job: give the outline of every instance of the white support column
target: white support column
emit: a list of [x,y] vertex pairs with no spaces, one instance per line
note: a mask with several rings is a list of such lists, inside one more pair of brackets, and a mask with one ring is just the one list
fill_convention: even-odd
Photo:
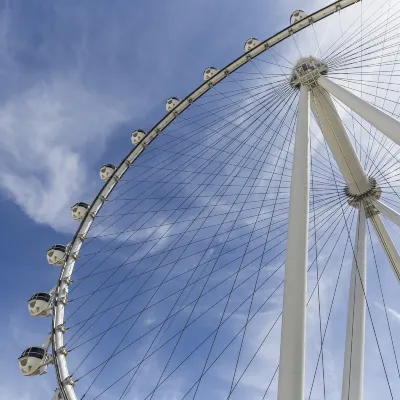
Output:
[[394,210],[390,207],[383,203],[379,200],[374,200],[373,202],[376,208],[384,215],[388,218],[394,223],[398,226],[400,227],[400,214],[396,211]]
[[370,217],[378,237],[382,245],[389,260],[393,270],[400,283],[400,258],[397,250],[388,232],[381,219],[379,214]]
[[278,393],[278,400],[302,400],[304,396],[306,322],[307,267],[308,263],[308,231],[309,209],[309,169],[310,162],[309,145],[309,105],[310,101],[309,90],[307,86],[301,85],[300,94],[292,173],[290,195],[289,223],[287,244],[285,274],[282,323]]
[[317,86],[312,90],[311,103],[311,109],[317,121],[344,178],[352,194],[359,194],[365,192],[370,188],[369,180],[359,160],[336,109],[336,108],[328,92],[322,88]]
[[327,78],[322,76],[320,76],[318,80],[318,84],[335,97],[354,111],[397,144],[400,145],[400,122],[385,112],[363,100],[346,89],[336,84]]
[[363,394],[364,356],[365,330],[365,314],[366,304],[365,300],[366,286],[366,218],[363,204],[361,202],[359,211],[356,237],[354,245],[354,258],[351,275],[348,304],[347,325],[343,375],[342,386],[342,400],[363,400]]

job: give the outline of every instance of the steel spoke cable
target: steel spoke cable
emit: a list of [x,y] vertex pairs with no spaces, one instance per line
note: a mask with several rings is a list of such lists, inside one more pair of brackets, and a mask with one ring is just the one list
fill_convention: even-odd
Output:
[[[223,353],[233,342],[239,335],[241,332],[262,308],[265,304],[266,300],[258,309],[253,315],[250,319],[248,323],[246,323],[234,337],[207,368],[202,374],[201,376],[192,386],[181,399],[182,400],[187,397],[187,396],[194,387],[199,381],[205,373],[209,372],[208,371],[212,366],[219,358]],[[257,353],[269,335],[275,325],[280,318],[282,314],[282,311],[278,316],[276,320],[274,322],[263,341],[257,350],[255,354],[257,354]],[[275,293],[279,287],[283,284],[283,280],[280,285],[272,294],[276,294]],[[175,370],[170,373],[170,376],[180,365],[184,364],[183,363],[186,359],[175,369]],[[307,305],[308,305],[311,299],[311,297],[310,296]],[[144,399],[145,400],[147,399],[149,395]],[[249,364],[248,365],[253,361],[251,360]],[[267,298],[268,302],[269,298]],[[314,289],[315,291],[315,286]]]
[[[339,240],[343,234],[345,227],[343,223],[343,227],[342,227],[334,246],[333,247],[331,251],[320,276],[313,288],[313,289],[309,297],[307,304],[308,305],[312,298],[314,293],[315,292],[320,279],[321,279],[324,272],[332,255],[334,250],[339,242]],[[242,373],[239,379],[234,388],[234,390],[241,379],[244,375],[257,353],[261,348],[266,339],[266,336],[251,359]],[[272,380],[275,376],[276,372],[279,368],[279,363],[276,368],[275,373],[271,379],[269,386],[268,386],[266,391],[264,394],[263,398],[265,398],[271,384]],[[351,209],[352,213],[352,216],[351,214],[347,217],[350,218],[350,217],[354,218],[355,211]],[[327,325],[325,328],[325,332],[326,334]],[[310,394],[309,398],[312,395]],[[328,320],[329,322],[329,317]]]
[[[249,120],[252,115],[250,114],[249,118],[245,119],[247,120],[242,121],[242,123],[247,122],[245,121]],[[195,147],[197,144],[198,143],[193,143],[193,144],[192,148],[196,148]],[[232,132],[230,131],[226,133],[225,132],[225,136],[226,136],[230,133]],[[210,136],[214,133],[216,132],[212,132],[211,131]],[[172,160],[175,155],[172,155],[171,158]],[[240,115],[238,116],[236,117],[239,118],[242,116]],[[203,127],[199,127],[200,130]],[[215,144],[217,141],[218,140],[215,140]],[[221,129],[224,128],[223,126]],[[178,139],[182,140],[181,138]],[[229,144],[228,142],[227,146]],[[185,154],[180,154],[183,155]]]
[[[93,399],[95,399],[99,397],[104,393],[116,383],[122,379],[131,372],[131,371],[137,367],[137,365],[136,365],[132,368],[121,377],[115,382],[111,385],[109,386],[98,395]],[[214,334],[215,330],[214,330],[202,341],[200,345],[197,346],[195,350],[191,352],[179,366],[185,362],[187,358],[191,356],[194,352],[196,350],[201,347],[202,343],[203,344]],[[237,310],[249,299],[251,295],[243,302],[225,319],[223,323],[224,323],[229,320],[231,316],[234,315]],[[274,290],[274,292],[263,302],[266,303],[279,288],[279,287]],[[147,356],[147,359],[151,357],[153,353],[157,351],[157,349]],[[168,376],[159,384],[161,385],[167,379],[170,377]],[[253,316],[253,319],[256,314],[256,312]],[[150,394],[148,396],[152,394],[150,392]],[[241,331],[240,329],[239,334]],[[81,378],[78,379],[82,379],[82,376]],[[153,389],[156,390],[157,388]]]
[[[367,61],[376,61],[376,57],[375,54],[381,52],[381,57],[385,58],[395,54],[393,53],[383,53],[383,50],[391,49],[397,46],[398,42],[391,43],[385,46],[381,47],[383,41],[380,42],[366,48],[362,47],[359,52],[350,53],[344,58],[341,59],[341,64],[335,64],[328,60],[328,65],[332,71],[338,72],[342,68],[344,63],[347,66],[355,64],[358,62],[361,62],[359,69],[363,69],[362,64]],[[389,41],[398,37],[394,34],[393,36],[389,38]],[[367,52],[364,50],[371,50]],[[371,56],[366,58],[365,56]]]
[[[383,60],[382,55],[383,57],[384,45],[381,50],[380,63],[378,71],[378,79],[376,85],[373,103],[376,104],[376,102],[378,91],[378,87],[381,77],[380,75],[382,71],[382,64],[381,64]],[[368,140],[367,149],[367,154],[370,154],[371,149],[370,148],[372,125],[370,125]],[[387,39],[388,25],[388,18],[386,21],[383,43],[385,45]],[[388,6],[388,10],[386,15],[387,17],[390,9],[391,1],[389,1]],[[375,128],[374,136],[373,139],[377,138],[376,137],[377,129]],[[385,101],[384,100],[382,107],[382,109],[385,103]],[[365,168],[367,168],[367,164],[366,163]],[[393,70],[392,73],[393,75]]]
[[[285,264],[283,262],[273,273],[273,274],[268,277],[260,286],[259,288],[261,288],[273,275],[274,274]],[[191,324],[192,324],[203,315],[205,314],[203,312],[201,315],[191,322]],[[338,226],[330,224],[329,228],[336,229],[336,228]],[[135,340],[135,341],[129,344],[128,346],[129,346],[135,343],[138,340]],[[87,376],[91,371],[89,371],[83,376]],[[221,299],[225,299],[224,298],[229,295],[227,294]],[[310,265],[309,269],[311,269],[312,265]],[[126,349],[125,348],[120,351],[121,352]],[[252,278],[251,277],[251,276],[247,278],[248,279]],[[170,338],[169,341],[173,339],[174,338]],[[282,285],[283,281],[283,279],[281,282]],[[84,378],[83,377],[79,378],[80,379]],[[322,251],[322,248],[319,250]],[[256,272],[256,271],[253,274],[253,276]],[[166,343],[163,344],[163,345],[164,346]],[[328,242],[328,238],[327,241],[325,242]],[[312,250],[312,249],[313,248],[309,249]],[[251,296],[247,297],[250,298],[250,297]],[[95,370],[97,368],[96,366]],[[174,336],[175,337],[177,334]]]
[[[318,307],[319,327],[321,350],[321,357],[322,373],[323,387],[324,399],[326,400],[326,394],[325,373],[325,369],[323,347],[322,321],[321,312],[321,301],[319,279],[319,270],[318,255],[317,257],[318,251],[318,247],[317,232],[315,228],[314,230],[315,256],[316,269],[317,277],[317,293]],[[311,174],[310,178],[311,184],[310,186],[311,192],[314,192],[314,186],[313,175]],[[315,212],[313,212],[313,226],[315,227],[316,223]],[[313,169],[312,157],[310,157],[310,168]],[[313,203],[314,197],[311,198],[311,203]]]
[[[104,283],[106,281],[103,281],[103,285]],[[100,305],[101,306],[104,302]],[[98,290],[100,288],[99,286]],[[132,272],[132,271],[131,270],[131,272]],[[113,274],[114,274],[114,273],[113,272]],[[82,328],[82,327],[81,326],[81,328]]]
[[[376,98],[383,100],[385,100],[392,103],[398,103],[398,100],[386,99],[383,97],[377,95]],[[360,89],[354,88],[356,87],[351,87],[350,90],[352,91],[356,91],[362,93],[366,93]],[[337,79],[343,81],[345,81],[346,80],[339,78],[335,77],[332,79]],[[370,103],[373,104],[375,107],[380,108],[381,108],[380,106],[376,106],[374,103]],[[339,84],[341,83],[338,84],[341,86],[343,86]],[[383,91],[383,88],[379,88],[382,89]],[[364,85],[367,86],[369,85]]]
[[385,316],[388,328],[389,336],[390,336],[391,344],[395,361],[396,365],[397,373],[400,381],[400,372],[399,365],[397,357],[396,349],[394,344],[394,340],[387,311],[387,309],[384,295],[383,290],[381,279],[377,262],[376,254],[373,243],[369,224],[367,224],[368,231],[374,260],[375,267],[377,274],[380,291],[383,307],[385,312]]
[[[336,76],[332,76],[331,79],[336,80],[337,80],[348,83],[357,83],[361,81],[351,78],[340,78]],[[387,89],[389,92],[393,92],[397,94],[400,94],[400,90],[396,90],[388,88]],[[358,89],[354,87],[348,87],[349,89],[354,90],[358,92],[362,92],[361,89]],[[374,86],[366,84],[367,81],[363,81],[363,85],[367,87],[371,87],[372,88]],[[397,100],[387,99],[387,101],[394,102],[392,103],[397,103]],[[386,98],[378,96],[376,97],[383,100]],[[386,88],[380,88],[378,89],[386,90]],[[342,86],[339,82],[338,85]],[[386,84],[388,83],[384,82],[382,83]]]
[[200,228],[199,227],[199,229],[200,229]]
[[[331,73],[340,74],[340,73],[344,74],[349,70],[361,70],[361,68],[364,72],[367,68],[373,70],[369,72],[374,72],[374,67],[379,67],[380,65],[385,67],[388,66],[395,66],[400,65],[400,62],[395,59],[394,61],[383,61],[380,63],[361,64],[354,66],[348,66],[356,63],[357,62],[347,63],[342,67],[344,68],[333,68],[329,69],[328,74]],[[385,72],[391,72],[390,70],[384,71]],[[380,82],[383,83],[388,83],[386,82]],[[394,71],[397,72],[397,70]]]
[[[124,391],[121,396],[122,397],[125,393],[130,384],[134,378],[135,376],[135,374],[133,374],[125,388]],[[156,339],[158,335],[157,333],[157,335],[153,340],[145,354],[144,357],[144,359],[150,350],[151,350],[152,346]],[[176,345],[173,350],[172,353],[173,354],[179,342],[180,338],[178,338]],[[235,286],[237,276],[239,275],[237,274],[236,273],[234,281],[233,286]],[[247,199],[251,192],[251,188],[248,194],[247,195]],[[165,370],[165,368],[161,374],[161,378],[163,374]],[[162,328],[160,328],[160,330],[158,333],[160,332]],[[246,252],[247,250],[247,246],[245,251]],[[216,264],[215,262],[214,267]],[[138,370],[137,368],[136,373]],[[271,221],[272,223],[272,218]],[[229,296],[228,299],[230,298]],[[189,320],[188,318],[188,320],[187,323]]]
[[[342,53],[341,56],[335,59],[327,59],[326,61],[331,70],[335,71],[343,68],[346,64],[351,65],[360,62],[359,68],[361,69],[361,62],[368,61],[375,61],[373,57],[366,58],[362,57],[365,55],[368,56],[380,52],[384,58],[388,55],[382,52],[382,50],[386,50],[395,47],[398,38],[395,33],[400,24],[396,25],[397,26],[392,26],[388,29],[388,33],[394,33],[394,34],[387,39],[388,44],[385,46],[380,46],[385,42],[382,40],[379,42],[372,43],[368,43],[361,42],[357,49],[352,49],[346,53]],[[368,52],[365,53],[366,49]],[[374,38],[378,39],[379,37]]]
[[[319,208],[323,208],[323,209],[320,213],[320,215],[326,213],[326,208],[324,204],[323,206]],[[237,239],[243,236],[247,236],[249,234],[247,233],[242,235],[235,237],[232,241]],[[153,270],[147,270],[137,275],[140,275],[151,272]],[[270,231],[271,232],[274,230],[280,229],[282,227],[280,226]],[[157,269],[159,268],[168,266],[168,264],[155,268]],[[192,253],[191,255],[186,257],[182,257],[180,260],[184,259],[193,255]],[[285,231],[281,233],[278,235],[280,236],[286,233],[286,231]],[[261,235],[254,239],[257,239],[263,236],[265,236],[265,234]],[[230,251],[220,254],[223,255],[228,254]],[[77,298],[70,300],[71,302],[75,300],[77,300]],[[205,252],[204,251],[204,250],[199,251],[199,253]],[[181,274],[184,274],[191,270],[189,270],[185,272]],[[285,223],[281,226],[285,225],[286,221],[282,221]],[[331,216],[329,213],[327,218]],[[87,295],[84,295],[80,297],[84,297]],[[133,277],[132,277],[128,279],[133,279]],[[127,282],[125,281],[127,280],[123,281],[121,282]],[[257,248],[253,249],[256,250]]]
[[[107,270],[102,270],[93,274],[86,275],[73,281],[76,282],[82,280],[104,273]],[[192,242],[192,244],[197,243],[211,239],[213,236],[208,237],[204,238]],[[247,235],[247,234],[240,235],[226,241],[226,243],[236,240],[241,237]],[[274,229],[272,231],[280,229],[283,226],[281,222],[286,223],[286,218],[285,220],[276,222],[281,224]],[[232,230],[231,233],[233,233],[236,231],[240,231],[244,226],[240,226]],[[203,229],[205,229],[221,225],[223,224],[219,223],[218,224],[210,225]],[[166,252],[167,250],[162,251],[154,254],[154,256],[160,255]],[[174,247],[175,250],[187,246],[185,245]],[[287,215],[287,209],[282,213],[277,216],[283,215]],[[238,220],[247,220],[249,217],[243,217]],[[225,236],[227,234],[224,232],[217,235]],[[68,301],[72,302],[78,298],[74,298]],[[110,268],[111,269],[119,268],[118,266]],[[272,218],[273,217],[269,217],[264,219],[265,220]],[[131,263],[124,263],[124,265],[128,265]],[[176,236],[181,234],[170,235],[172,236]],[[258,228],[257,231],[262,229],[264,228]],[[190,257],[194,254],[190,254],[191,255],[186,257]],[[146,273],[150,271],[146,271],[142,273]],[[146,241],[142,242],[137,243],[145,243]],[[253,209],[260,209],[258,207]],[[225,215],[230,213],[228,211]],[[182,257],[181,260],[185,258],[185,257]],[[131,277],[127,279],[133,279]],[[203,252],[204,250],[199,251]],[[137,261],[133,261],[133,263]],[[84,296],[80,296],[80,298]],[[153,256],[152,253],[151,257]],[[187,231],[190,232],[192,231]],[[228,253],[223,253],[226,254]],[[88,294],[84,295],[85,296]]]
[[[373,321],[371,312],[364,287],[359,269],[356,255],[354,247],[352,242],[350,239],[350,244],[354,262],[363,294],[366,306],[373,331],[378,350],[385,375],[388,386],[389,391],[392,399],[393,400],[393,395],[392,391],[388,377],[386,368],[380,346],[376,331],[374,322]],[[344,221],[349,238],[350,236],[350,230],[346,219],[344,218]],[[344,217],[344,211],[342,207],[342,212]],[[353,312],[353,319],[354,317],[354,310]],[[332,179],[335,179],[334,175]]]
[[[371,161],[371,165],[374,166],[374,170],[372,171],[373,173],[378,172],[380,175],[386,182],[390,187],[390,183],[386,180],[384,173],[375,165],[370,156],[371,155],[366,154],[366,157],[370,159]],[[366,130],[366,128],[356,120],[356,122],[360,124],[362,129]],[[347,112],[347,110],[343,107],[342,107],[340,103],[336,102],[336,104],[338,104],[340,106]],[[342,121],[343,125],[345,126],[348,131],[348,128],[344,122],[342,119]],[[393,190],[393,191],[400,199],[400,196]],[[358,140],[355,138],[354,136],[354,140]]]
[[[317,99],[319,104],[325,115],[325,118],[327,118],[330,128],[331,132],[332,132],[335,139],[337,143],[338,147],[347,166],[349,171],[352,176],[354,182],[358,181],[354,178],[354,177],[348,161],[340,146],[340,143],[337,138],[335,134],[335,132],[330,121],[326,113],[326,111],[324,107],[318,98],[315,99]],[[340,117],[336,110],[333,107],[333,112],[334,112]],[[320,119],[320,117],[321,116],[317,115],[318,119]],[[328,158],[329,156],[329,151],[328,153]],[[316,89],[320,90],[318,88],[318,87]],[[322,93],[321,91],[321,95],[323,95]]]
[[[203,167],[209,165],[211,161],[209,160],[211,159],[205,159],[205,162],[203,163]],[[227,163],[225,163],[225,164],[221,162],[221,166],[227,165]],[[225,145],[227,146],[232,142],[229,142]],[[192,172],[193,178],[194,179],[195,177]],[[238,135],[242,132],[238,132],[238,134],[236,135]],[[232,158],[234,154],[235,153],[232,153]],[[81,268],[83,264],[81,264],[80,267]],[[122,217],[121,215],[120,220]],[[276,105],[275,109],[277,107]],[[193,160],[190,161],[193,162]],[[180,189],[183,190],[183,188]],[[156,190],[158,189],[153,189]],[[179,190],[178,193],[180,192]],[[190,183],[189,181],[188,183]],[[161,200],[160,201],[161,203]]]
[[[197,143],[195,144],[194,142],[192,145],[192,148],[196,148],[195,147]],[[171,159],[173,159],[174,155],[173,156],[172,154]],[[228,134],[231,132],[226,133]],[[244,120],[243,123],[245,122]],[[238,118],[240,118],[239,116]],[[201,127],[200,128],[201,130]]]
[[[278,226],[272,230],[271,231],[271,232],[280,228],[282,226]],[[326,200],[330,200],[330,197],[326,198],[328,199],[324,199],[324,203]],[[280,223],[286,221],[284,220],[283,221],[279,221],[276,223]],[[281,213],[283,214],[278,214],[281,215],[285,215],[285,213]],[[322,204],[323,207],[326,204]],[[267,219],[271,218],[269,217],[265,218]],[[239,227],[240,230],[243,227]],[[271,211],[268,211],[268,215],[270,212]],[[84,278],[88,277],[89,276],[85,276]],[[161,253],[163,252],[159,253],[157,254],[163,254]],[[255,209],[259,209],[257,208],[259,207],[255,208]],[[343,195],[342,195],[343,197],[345,196]],[[314,202],[317,203],[317,201]],[[238,237],[240,237],[239,235]],[[203,238],[202,240],[204,240]]]
[[[334,103],[339,106],[347,113],[349,113],[347,109],[346,108],[342,106],[340,102],[336,101],[336,99],[333,99]],[[363,151],[365,154],[366,158],[370,158],[368,159],[370,160],[372,165],[375,167],[374,163],[372,160],[371,155],[367,154],[363,149]],[[355,118],[355,122],[357,122],[361,127],[363,129],[367,132],[368,132],[364,126],[356,119]],[[343,124],[347,131],[351,133],[351,132],[345,122],[341,119]],[[357,139],[354,135],[353,133],[352,135],[355,142],[357,142],[362,149],[362,147],[361,143],[358,142]],[[340,117],[338,118],[341,118],[337,111],[336,110],[332,110]],[[372,171],[374,173],[380,170],[376,169]],[[391,154],[392,156],[394,155],[392,154]]]
[[[321,275],[313,289],[307,304],[309,304],[314,293],[317,287],[317,285],[322,277],[322,275],[326,268],[336,246],[339,242],[339,240],[345,228],[344,223],[342,229],[336,241],[326,262]],[[324,333],[323,339],[324,341],[327,330],[329,321],[333,306],[333,304],[337,289],[340,275],[345,255],[345,250],[343,254],[342,261],[335,287],[333,297],[328,315],[327,322]],[[309,398],[311,398],[311,396],[314,384],[319,361],[321,354],[322,348],[321,346],[318,358],[316,367],[314,371],[313,379],[311,384]],[[355,211],[353,208],[352,214],[347,217],[348,219],[352,218],[351,226],[354,219]],[[271,379],[270,383],[262,399],[264,399],[269,389],[276,372]],[[346,247],[351,237],[347,234],[347,238]],[[279,370],[279,363],[278,365],[275,371]]]
[[[365,20],[363,20],[363,17],[367,11],[372,6],[373,2],[370,2],[367,7],[360,10],[360,15],[356,18],[363,22],[361,25],[354,30],[355,24],[354,22],[350,24],[346,31],[339,36],[330,47],[327,48],[323,55],[325,59],[331,57],[338,51],[343,51],[343,44],[347,43],[350,40],[354,40],[357,36],[356,36],[361,30],[362,25],[369,21],[369,26],[374,26],[370,21],[371,18],[375,17],[374,23],[380,16],[375,12]],[[350,31],[346,40],[343,39],[343,36],[349,32]],[[357,42],[363,39],[355,39]],[[375,28],[379,27],[379,23],[376,27]],[[385,0],[386,2],[390,0]],[[349,30],[353,29],[353,31]]]
[[[208,361],[211,355],[216,340],[219,332],[220,327],[224,318],[225,314],[231,298],[231,294],[234,287],[236,283],[237,278],[239,274],[238,273],[235,277],[230,294],[228,297],[223,311],[216,331],[214,336],[205,361],[203,367],[203,371],[202,369],[201,375],[202,376],[207,366]],[[201,377],[198,382],[193,396],[193,400],[195,399],[199,389],[201,381]],[[251,233],[249,242],[247,243],[246,250],[247,252],[248,245],[254,232],[254,226]],[[275,201],[272,213],[274,216],[276,201]],[[268,239],[270,226],[269,224],[267,236],[266,242]],[[290,124],[291,126],[294,120],[294,116]],[[244,258],[243,256],[240,266],[242,265]],[[276,167],[272,173],[274,174]],[[286,164],[284,163],[284,169]],[[279,198],[276,196],[276,200]],[[288,152],[285,156],[287,157]],[[242,336],[244,337],[245,332]],[[290,130],[288,130],[289,135]],[[252,305],[252,299],[251,302]],[[264,199],[265,201],[265,196]]]
[[[337,291],[341,274],[343,268],[347,247],[350,241],[350,236],[347,235],[347,240],[344,248],[341,262],[339,270],[334,289],[330,306],[328,313],[327,319],[320,349],[317,360],[316,366],[315,368],[311,385],[309,395],[308,397],[311,399],[311,397],[316,377],[318,367],[320,358],[321,358],[323,347],[322,348],[326,336],[329,323],[333,308],[333,306]],[[352,227],[355,214],[355,208],[353,212],[351,225]],[[344,224],[342,232],[343,232],[345,228]]]
[[[376,152],[376,154],[374,158],[374,162],[375,164],[376,160],[380,154],[382,148],[382,146],[383,148],[387,141],[387,137],[385,136],[383,136],[380,141],[380,143],[381,147],[380,147],[378,152]],[[390,77],[390,79],[388,83],[387,82],[387,86],[385,94],[385,98],[383,104],[387,101],[390,101],[387,98],[388,93],[390,84],[392,83],[392,77]],[[394,114],[394,110],[395,111],[400,99],[400,95],[399,95],[395,106],[393,112],[390,114],[392,115]],[[394,65],[393,63],[392,73],[393,75],[394,69]],[[397,54],[395,59],[395,63],[397,60],[398,54]],[[398,49],[398,53],[400,49],[400,45],[399,45],[397,51]],[[377,130],[375,127],[375,135],[377,131]],[[372,166],[372,164],[371,163],[370,170]]]
[[[329,224],[327,223],[330,222],[330,218],[328,218],[319,229],[321,229],[324,225],[328,224],[328,229],[324,232],[326,233],[333,227],[337,225],[333,223]],[[285,251],[285,249],[284,249],[271,260],[270,259],[270,263],[272,261]],[[251,265],[254,261],[255,260],[251,260],[246,266]],[[340,208],[340,205],[336,211],[331,214],[336,214],[337,210],[341,209]],[[230,264],[228,263],[224,265],[219,268],[223,268],[225,266]],[[328,241],[329,237],[328,237],[325,243],[325,245]],[[178,292],[178,291],[171,294],[173,295]],[[133,316],[137,315],[137,313],[136,312]],[[284,265],[284,263],[280,265]],[[170,297],[171,295],[167,296]],[[160,300],[163,301],[164,299]],[[310,251],[312,249],[311,247]],[[258,256],[257,260],[259,258]],[[233,276],[233,275],[234,274],[230,275]],[[209,290],[214,290],[212,289],[211,289]],[[311,268],[312,264],[310,267]]]
[[276,66],[280,68],[284,68],[289,70],[290,71],[294,68],[292,67],[288,67],[283,65],[279,65],[275,63],[273,63],[270,61],[263,60],[260,56],[262,55],[260,55],[258,56],[254,59],[252,60],[255,60],[268,64]]
[[[365,39],[371,35],[377,32],[386,24],[386,20],[376,25],[371,23],[368,25],[374,28],[365,34],[364,35],[365,30],[364,26],[365,22],[370,21],[368,20],[376,15],[371,15],[368,19],[364,21],[364,23],[359,26],[356,31],[349,35],[349,38],[356,40],[348,46],[344,48],[342,44],[340,47],[340,53],[333,54],[333,53],[325,55],[325,59],[333,60],[337,60],[341,56],[348,54],[355,49],[351,47],[357,44],[360,43],[356,49],[360,49],[363,45]],[[391,19],[394,20],[397,14],[400,13],[400,10],[392,14]],[[355,39],[357,32],[362,33],[362,37],[359,39]],[[380,34],[375,37],[378,38],[382,35]],[[384,14],[382,13],[375,21]],[[379,9],[381,10],[384,8],[382,7]],[[386,0],[387,2],[391,0]]]
[[[95,254],[100,254],[107,251],[111,251],[116,248],[111,248],[109,249],[102,249],[92,253],[83,254],[82,257],[91,256]],[[188,219],[179,221],[179,224],[183,224],[197,219],[197,220],[207,218],[205,217],[195,217]],[[148,242],[148,239],[144,239],[146,240],[136,242],[128,245],[119,247],[120,248],[129,247],[129,246],[143,243]],[[157,229],[161,227],[166,227],[170,225],[168,223],[164,225],[155,225],[145,229]],[[216,214],[213,214],[213,217],[223,216],[231,212],[229,210],[224,212]],[[214,223],[216,224],[207,225],[207,227],[199,229],[198,230],[210,228],[220,225],[220,223]],[[199,208],[202,209],[205,207],[196,207],[192,208],[188,207],[184,207],[183,210],[191,210]],[[247,211],[255,210],[259,208],[259,206],[244,209]],[[244,221],[249,217],[245,216],[238,219],[238,221]],[[282,205],[288,203],[289,199],[280,203]],[[267,215],[271,211],[267,211],[262,213],[262,215]],[[179,234],[171,234],[166,237],[173,237]],[[239,205],[244,202],[235,202],[234,205]],[[187,232],[191,232],[197,230],[197,228],[192,230],[188,229]],[[260,201],[253,201],[249,202],[258,204]],[[75,282],[85,278],[79,278],[74,280]],[[281,215],[287,215],[284,211]],[[178,209],[174,209],[171,211],[175,211]],[[281,209],[286,210],[286,207]],[[240,227],[236,228],[240,230]],[[158,240],[157,238],[152,240]],[[196,241],[192,242],[196,244]],[[245,203],[247,205],[250,203]],[[208,239],[206,238],[201,240]],[[137,232],[137,230],[134,231]]]
[[[339,206],[335,209],[329,209],[330,213],[326,214],[326,208],[324,203],[320,208],[322,208],[322,211],[320,211],[319,215],[325,215],[325,216],[320,223],[322,224],[321,227],[325,225],[335,213],[339,210]],[[279,236],[286,234],[286,231],[285,231],[281,233],[280,232]],[[338,200],[333,204],[337,204],[343,200]],[[277,244],[277,245],[284,242],[285,240],[284,238],[282,241]],[[263,245],[260,245],[253,250],[256,250]],[[200,254],[204,251],[199,251]],[[224,266],[229,265],[229,263],[224,265]],[[249,234],[246,234],[242,236],[246,236]],[[168,267],[169,264],[164,265]],[[226,253],[221,254],[224,255],[228,253]],[[214,259],[210,259],[209,261],[213,260]],[[263,235],[258,237],[258,238],[263,236]]]

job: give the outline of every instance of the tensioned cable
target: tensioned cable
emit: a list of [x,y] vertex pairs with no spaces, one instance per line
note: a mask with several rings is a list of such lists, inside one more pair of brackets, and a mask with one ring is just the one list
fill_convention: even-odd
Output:
[[[388,377],[387,370],[384,362],[382,353],[376,331],[368,301],[366,296],[365,289],[364,284],[363,286],[361,275],[359,269],[355,252],[354,247],[351,241],[350,242],[351,248],[356,269],[363,294],[366,305],[367,310],[373,331],[378,350],[385,375],[391,397],[393,400],[393,395],[390,383]],[[347,224],[347,220],[345,218],[343,223],[345,223],[348,234],[350,237],[350,230]],[[354,311],[353,314],[354,316]]]
[[[227,146],[231,143],[229,142],[225,145]],[[208,162],[208,159],[205,159],[206,162]],[[249,117],[245,120],[247,120],[251,117]],[[238,136],[240,133],[241,132],[238,132]],[[233,152],[232,155],[233,157]],[[225,164],[227,164],[226,162]],[[222,163],[221,165],[223,165]],[[155,190],[157,190],[156,188]]]
[[[133,375],[127,385],[122,395],[120,396],[122,397],[129,386],[130,382],[131,382],[135,375]],[[178,345],[180,339],[179,337],[177,342],[174,348],[169,359],[170,360],[175,350],[177,345]],[[164,368],[163,372],[161,373],[160,378],[160,380],[164,372],[168,365],[169,362],[169,360]],[[151,349],[151,345],[150,344],[149,350]],[[189,321],[190,317],[189,317],[187,321]],[[250,194],[251,192],[251,188],[249,193]],[[193,312],[195,308],[194,306],[193,310]],[[146,352],[145,357],[147,353],[148,352]],[[271,221],[272,223],[272,218]],[[215,263],[214,266],[216,265]]]
[[387,311],[386,303],[384,294],[383,292],[382,283],[377,262],[376,254],[372,238],[369,224],[367,224],[371,246],[372,251],[374,260],[375,268],[377,274],[381,297],[384,310],[390,338],[394,357],[396,365],[397,373],[400,381],[400,372],[399,365],[397,357],[396,348],[394,342],[392,331]]
[[[335,228],[336,225],[330,225],[330,228]],[[322,252],[322,249],[321,250]]]
[[[326,212],[325,208],[319,213],[320,215],[323,214],[325,215],[325,218],[320,221],[319,220],[319,224],[322,224],[320,228],[321,228],[329,222],[331,217],[335,215],[338,210],[340,209],[340,204],[338,207],[333,209],[333,211],[331,210],[326,216]],[[342,199],[340,200],[335,202],[334,204],[337,204],[344,200]],[[219,267],[221,268],[226,267],[224,266],[229,265],[229,263]],[[85,321],[82,321],[77,323],[74,325],[78,325]],[[282,243],[286,240],[284,239],[279,243]],[[211,259],[207,261],[211,261],[214,259]],[[284,234],[287,232],[286,231],[282,233]],[[312,233],[312,230],[309,232]],[[103,310],[106,311],[108,310]]]
[[[179,337],[169,358],[162,372],[156,385],[157,388],[164,374],[173,355],[176,349],[183,334],[182,330],[182,335]],[[232,291],[233,290],[231,290],[227,300],[225,308],[223,314],[224,316]],[[247,248],[252,236],[252,232],[250,235],[250,239],[247,243],[246,247],[245,252],[247,252]],[[194,395],[193,398],[195,398],[197,393],[198,388],[200,384],[200,380],[199,382]],[[243,257],[238,270],[240,270],[243,264],[244,257]],[[234,283],[232,285],[232,289],[234,288],[238,274],[235,277]],[[187,324],[190,320],[192,313],[191,313],[187,320]],[[154,396],[155,390],[151,395],[150,400]],[[197,306],[193,307],[192,312],[194,312],[194,311],[196,307]],[[268,226],[270,227],[272,222],[272,216],[270,224]],[[217,335],[218,331],[217,331],[216,336],[214,337],[214,341]],[[290,128],[288,131],[288,136],[290,132]],[[267,236],[266,243],[268,240],[268,233]],[[292,122],[293,123],[294,116],[293,115]],[[272,214],[273,215],[274,214],[274,210],[273,209]],[[253,233],[255,225],[253,225]],[[251,193],[251,189],[250,188],[249,194]],[[260,264],[260,268],[261,266],[263,264]],[[210,351],[209,355],[211,353],[211,349]],[[277,200],[278,196],[276,196]],[[286,156],[287,158],[287,153]],[[267,190],[268,192],[268,187]],[[265,196],[264,199],[265,201]]]

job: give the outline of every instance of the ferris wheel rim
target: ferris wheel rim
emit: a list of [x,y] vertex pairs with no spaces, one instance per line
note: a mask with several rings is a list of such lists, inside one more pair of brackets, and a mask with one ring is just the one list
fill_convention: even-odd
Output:
[[232,73],[244,66],[254,58],[280,43],[296,33],[332,15],[341,10],[358,3],[363,0],[338,0],[309,15],[305,18],[285,28],[272,36],[261,42],[252,49],[244,53],[221,69],[212,77],[201,84],[155,124],[129,153],[123,159],[113,172],[90,204],[84,217],[80,223],[71,242],[54,291],[54,298],[52,310],[52,328],[50,336],[53,362],[60,391],[66,400],[77,400],[74,388],[75,383],[69,373],[66,358],[68,352],[64,345],[64,334],[67,329],[64,325],[64,311],[67,303],[68,289],[76,261],[79,255],[80,249],[83,244],[95,218],[105,202],[116,186],[118,182],[149,145],[181,114],[195,102],[202,97],[213,87],[220,83]]

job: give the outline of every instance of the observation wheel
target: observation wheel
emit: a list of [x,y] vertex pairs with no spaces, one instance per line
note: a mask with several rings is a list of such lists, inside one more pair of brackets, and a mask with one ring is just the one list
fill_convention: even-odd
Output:
[[74,204],[70,212],[79,225],[69,244],[53,244],[47,251],[47,261],[62,271],[53,290],[35,293],[27,303],[31,316],[51,318],[51,333],[41,346],[33,342],[18,359],[21,372],[26,376],[41,375],[53,364],[58,384],[53,400],[112,399],[280,399],[394,399],[400,396],[399,342],[395,306],[399,295],[400,263],[398,248],[400,221],[399,172],[400,133],[399,102],[400,3],[388,0],[340,0],[310,15],[299,9],[291,14],[289,26],[266,40],[247,39],[242,55],[224,67],[206,67],[202,84],[189,94],[166,100],[166,113],[155,125],[132,131],[132,146],[122,162],[102,165],[99,177],[105,182],[94,200]]

